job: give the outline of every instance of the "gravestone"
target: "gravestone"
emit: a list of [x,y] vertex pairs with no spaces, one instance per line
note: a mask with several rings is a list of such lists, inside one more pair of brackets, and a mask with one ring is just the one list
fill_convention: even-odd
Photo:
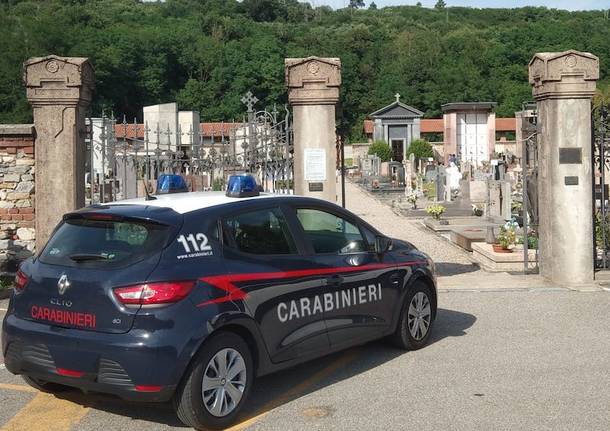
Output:
[[502,218],[502,194],[500,184],[498,181],[493,180],[489,180],[487,184],[488,184],[488,188],[487,215],[492,218],[497,219]]
[[446,175],[444,166],[440,166],[437,168],[436,183],[436,201],[444,201],[445,199],[446,179]]
[[511,185],[510,181],[500,181],[501,197],[501,215],[504,220],[512,220],[512,202]]

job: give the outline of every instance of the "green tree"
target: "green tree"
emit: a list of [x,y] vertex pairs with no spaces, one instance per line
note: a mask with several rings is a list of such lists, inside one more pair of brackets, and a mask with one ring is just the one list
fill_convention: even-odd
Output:
[[434,7],[437,9],[441,10],[446,8],[446,4],[444,0],[438,0],[435,5]]
[[369,155],[375,155],[379,157],[382,162],[386,162],[391,160],[392,156],[392,151],[388,144],[384,141],[376,141],[370,145],[368,152]]
[[377,6],[375,2],[371,2],[369,5],[369,10],[377,10]]
[[357,9],[365,6],[365,2],[362,0],[351,0],[349,1],[349,5],[348,7],[352,9]]
[[434,157],[434,153],[431,145],[426,141],[422,139],[416,139],[411,142],[407,150],[407,158],[412,154],[414,154],[416,161],[424,158]]

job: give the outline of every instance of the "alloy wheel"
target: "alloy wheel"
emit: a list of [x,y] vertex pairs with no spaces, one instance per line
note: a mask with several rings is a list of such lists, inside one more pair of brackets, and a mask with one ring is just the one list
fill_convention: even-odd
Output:
[[216,353],[208,363],[203,376],[202,385],[202,392],[204,404],[209,413],[217,417],[223,417],[231,413],[239,403],[246,387],[246,381],[247,377],[245,361],[242,356],[237,350],[230,348],[225,348]]
[[430,326],[431,316],[431,311],[430,302],[426,294],[420,291],[416,293],[410,302],[408,310],[408,316],[407,323],[410,334],[417,341],[422,340],[428,332]]

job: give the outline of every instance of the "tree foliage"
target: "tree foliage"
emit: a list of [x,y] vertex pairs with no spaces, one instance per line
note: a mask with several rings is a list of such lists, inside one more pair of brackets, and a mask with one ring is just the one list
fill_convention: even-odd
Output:
[[407,158],[413,153],[417,161],[418,160],[424,158],[434,157],[433,147],[426,140],[420,139],[414,139],[410,144],[407,150]]
[[515,9],[477,9],[447,6],[443,12],[419,6],[404,6],[363,9],[318,7],[292,0],[168,0],[164,2],[143,2],[136,0],[5,0],[0,3],[0,123],[31,121],[31,109],[26,100],[22,80],[22,63],[29,58],[51,54],[89,57],[95,69],[96,93],[90,111],[96,116],[104,112],[141,120],[142,105],[178,101],[180,108],[199,110],[203,121],[241,120],[245,110],[240,98],[250,89],[260,100],[258,108],[288,103],[284,77],[284,58],[309,56],[338,57],[342,60],[342,87],[337,111],[338,131],[343,137],[355,139],[362,134],[362,121],[366,115],[391,102],[395,93],[400,93],[404,102],[423,111],[426,117],[441,116],[441,104],[459,101],[497,101],[497,116],[512,116],[524,100],[531,100],[531,88],[527,81],[527,64],[535,52],[574,49],[591,52],[600,57],[601,79],[610,82],[610,27],[603,11],[575,12],[530,7]]
[[392,156],[392,151],[389,145],[384,141],[376,141],[370,145],[368,152],[369,155],[375,155],[379,157],[382,162],[386,162],[391,160]]

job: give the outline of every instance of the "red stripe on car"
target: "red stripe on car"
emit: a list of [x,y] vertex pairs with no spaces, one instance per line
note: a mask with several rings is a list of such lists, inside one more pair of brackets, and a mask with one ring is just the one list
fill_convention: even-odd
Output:
[[294,278],[331,274],[343,272],[358,272],[378,269],[397,268],[405,266],[413,266],[428,263],[425,261],[410,261],[412,262],[394,263],[390,264],[382,263],[374,263],[366,265],[353,267],[353,266],[344,267],[322,268],[287,271],[256,273],[230,274],[202,277],[199,280],[212,285],[226,293],[226,295],[221,297],[199,303],[197,307],[237,300],[241,300],[247,298],[247,294],[233,283],[247,281],[272,280]]

